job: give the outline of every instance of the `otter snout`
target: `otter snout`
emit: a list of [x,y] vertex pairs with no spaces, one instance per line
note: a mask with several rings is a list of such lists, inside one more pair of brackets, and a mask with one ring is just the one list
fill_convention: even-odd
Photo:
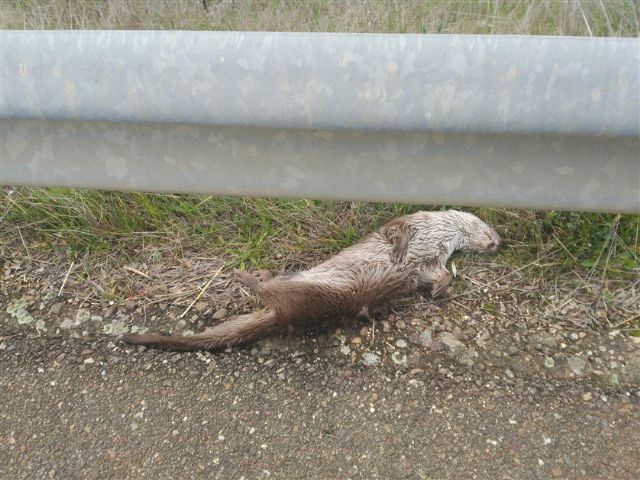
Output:
[[502,238],[493,230],[484,233],[488,236],[488,242],[486,245],[486,250],[490,252],[496,252],[500,247],[502,243]]

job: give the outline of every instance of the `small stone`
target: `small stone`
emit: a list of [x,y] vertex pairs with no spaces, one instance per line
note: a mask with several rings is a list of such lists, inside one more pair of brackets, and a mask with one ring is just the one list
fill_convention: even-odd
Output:
[[64,306],[64,302],[57,302],[50,308],[48,313],[51,315],[59,315],[62,310],[63,306]]
[[578,376],[583,375],[586,364],[586,360],[580,357],[574,356],[567,359],[569,367],[574,374]]
[[433,343],[432,334],[432,330],[428,329],[421,332],[419,340],[421,345],[426,348],[431,348]]
[[473,347],[465,348],[463,347],[460,351],[459,355],[457,357],[458,363],[463,365],[472,366],[474,358],[478,357],[478,353]]
[[592,398],[592,394],[589,392],[582,394],[582,399],[585,401],[590,401]]
[[363,326],[360,330],[360,335],[361,337],[365,337],[369,334],[368,333],[369,330],[367,326]]
[[391,356],[393,362],[397,365],[401,367],[407,367],[407,358],[406,354],[398,352],[393,352]]
[[397,320],[399,321],[396,321],[396,327],[399,329],[404,329],[406,326],[405,322],[401,320]]
[[135,308],[136,304],[137,303],[133,300],[126,300],[125,303],[125,309],[128,310],[132,310]]
[[578,334],[574,332],[573,332],[569,334],[569,338],[574,341],[578,340],[580,338]]
[[562,476],[562,469],[559,467],[553,467],[551,471],[554,477],[558,477]]
[[380,362],[380,357],[373,353],[367,352],[363,354],[362,359],[362,363],[366,366],[371,366],[376,364]]
[[340,348],[340,352],[344,354],[345,355],[349,355],[351,352],[351,350],[349,346],[346,345]]
[[407,343],[406,341],[402,339],[398,339],[396,342],[396,346],[399,348],[405,348],[407,347]]
[[510,369],[506,369],[505,371],[505,375],[506,374],[508,378],[514,378],[514,374]]
[[225,318],[226,317],[228,312],[226,308],[220,308],[213,314],[213,318],[216,320],[221,320]]
[[456,339],[454,335],[448,332],[442,332],[439,337],[447,349],[451,354],[454,354],[464,347],[464,344],[457,339]]
[[28,303],[25,299],[21,299],[7,306],[6,310],[12,317],[17,319],[19,325],[28,325],[35,322],[35,320],[31,314],[27,311],[27,307]]
[[206,309],[208,305],[207,302],[203,301],[199,301],[194,305],[194,309],[198,312],[202,312]]
[[[115,320],[110,324],[103,325],[103,332],[111,335],[118,336],[129,332],[129,327],[122,322],[123,321]],[[143,328],[139,329],[139,333],[144,333]]]
[[77,310],[76,315],[76,324],[78,325],[82,323],[83,323],[91,318],[91,314],[89,310],[81,308]]
[[86,358],[83,363],[86,364],[91,364],[95,363],[95,360],[91,357],[87,358]]
[[544,365],[545,367],[550,369],[555,367],[555,360],[551,357],[546,357],[544,361]]
[[66,318],[61,322],[60,327],[63,329],[68,329],[72,328],[77,325],[74,321],[68,318]]
[[353,344],[360,344],[362,343],[362,339],[359,337],[354,337],[351,341],[350,343]]

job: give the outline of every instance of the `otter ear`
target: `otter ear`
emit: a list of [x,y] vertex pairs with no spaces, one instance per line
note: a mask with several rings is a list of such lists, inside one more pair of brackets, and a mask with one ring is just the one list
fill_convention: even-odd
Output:
[[384,226],[381,231],[382,235],[390,242],[391,248],[390,257],[393,263],[399,263],[403,261],[406,255],[411,238],[413,233],[411,228],[407,222],[401,219],[396,219]]

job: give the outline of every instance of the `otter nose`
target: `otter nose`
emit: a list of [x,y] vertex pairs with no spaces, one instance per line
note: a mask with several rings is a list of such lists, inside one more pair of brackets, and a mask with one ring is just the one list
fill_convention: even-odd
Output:
[[492,238],[488,246],[488,249],[492,252],[493,252],[497,251],[502,243],[502,239],[499,235],[495,234]]

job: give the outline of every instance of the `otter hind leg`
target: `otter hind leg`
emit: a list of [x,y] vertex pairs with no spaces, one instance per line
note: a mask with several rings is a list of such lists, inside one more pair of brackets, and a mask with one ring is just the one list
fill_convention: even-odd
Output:
[[382,235],[391,245],[390,257],[393,263],[400,263],[404,260],[408,250],[409,242],[411,241],[413,234],[411,227],[404,221],[400,219],[396,219],[383,227],[381,231]]
[[447,270],[443,268],[440,272],[438,277],[435,278],[432,285],[432,296],[436,297],[445,293],[452,279],[451,275]]
[[255,273],[257,274],[259,278],[263,283],[273,279],[273,276],[271,272],[267,270],[259,270]]
[[253,291],[257,293],[260,292],[263,286],[260,279],[245,271],[238,269],[234,269],[234,273],[238,280]]

